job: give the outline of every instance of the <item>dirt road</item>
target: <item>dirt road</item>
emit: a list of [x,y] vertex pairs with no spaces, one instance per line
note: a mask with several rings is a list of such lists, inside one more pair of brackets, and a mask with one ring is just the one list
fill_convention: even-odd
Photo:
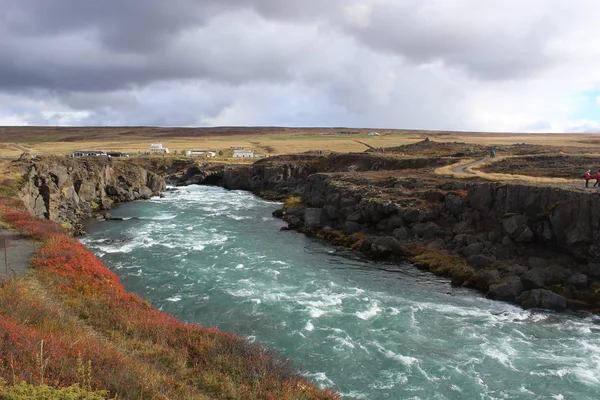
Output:
[[470,162],[470,163],[459,165],[452,168],[452,172],[456,174],[462,175],[469,176],[469,173],[465,172],[465,169],[468,168],[481,164],[489,160],[491,158],[489,157],[484,157],[482,159]]

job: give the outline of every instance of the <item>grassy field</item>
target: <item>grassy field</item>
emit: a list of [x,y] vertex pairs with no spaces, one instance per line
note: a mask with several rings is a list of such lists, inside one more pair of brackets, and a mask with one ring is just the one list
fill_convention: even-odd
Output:
[[[151,143],[161,143],[172,152],[178,152],[195,149],[207,149],[226,152],[234,145],[254,150],[261,155],[272,155],[298,153],[307,151],[324,150],[343,152],[360,152],[372,147],[393,147],[416,142],[428,137],[435,141],[472,143],[490,146],[523,143],[569,149],[576,147],[594,154],[600,145],[600,134],[510,134],[378,129],[329,128],[226,127],[218,128],[173,128],[127,127],[118,128],[88,127],[0,127],[0,157],[16,157],[25,151],[37,154],[67,154],[77,149],[89,150],[122,151],[136,154],[148,151]],[[377,131],[381,136],[368,136],[370,131]]]

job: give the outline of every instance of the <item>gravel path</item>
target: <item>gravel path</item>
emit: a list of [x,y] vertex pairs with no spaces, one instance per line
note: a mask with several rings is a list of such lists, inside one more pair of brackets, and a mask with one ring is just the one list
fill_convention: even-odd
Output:
[[14,275],[24,275],[29,267],[31,258],[35,251],[35,245],[33,241],[22,235],[11,231],[5,228],[0,226],[0,280],[4,280],[9,278]]
[[485,157],[479,160],[473,161],[469,163],[457,166],[453,168],[452,167],[452,172],[462,175],[468,175],[466,176],[470,175],[464,171],[467,168],[478,165],[485,162],[485,161],[489,160],[490,157]]

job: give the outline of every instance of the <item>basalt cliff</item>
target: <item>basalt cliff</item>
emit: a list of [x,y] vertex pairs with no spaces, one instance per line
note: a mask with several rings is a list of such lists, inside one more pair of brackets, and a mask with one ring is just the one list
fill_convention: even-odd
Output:
[[171,169],[169,179],[173,184],[217,184],[229,189],[248,190],[266,198],[285,200],[284,207],[274,213],[288,222],[290,228],[328,240],[334,244],[352,248],[376,259],[405,259],[420,267],[450,278],[454,284],[478,289],[491,298],[516,303],[527,308],[570,309],[600,311],[600,193],[582,191],[567,187],[518,183],[502,183],[446,178],[433,174],[433,168],[457,162],[454,157],[401,157],[379,154],[333,154],[328,156],[308,155],[276,157],[245,166],[230,166],[210,164],[194,164],[176,172]]
[[58,222],[75,234],[82,233],[81,220],[98,216],[110,217],[109,211],[113,203],[146,199],[158,194],[165,189],[165,179],[131,162],[101,157],[72,158],[58,157],[37,158],[23,157],[18,161],[25,172],[20,191],[20,197],[31,214]]

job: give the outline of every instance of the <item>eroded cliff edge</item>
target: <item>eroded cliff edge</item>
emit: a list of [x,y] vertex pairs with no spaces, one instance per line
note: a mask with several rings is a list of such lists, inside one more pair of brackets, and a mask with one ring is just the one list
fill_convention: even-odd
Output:
[[23,157],[18,161],[24,171],[24,182],[21,187],[20,196],[31,214],[58,222],[75,234],[82,233],[81,220],[107,214],[113,203],[123,202],[149,198],[160,193],[166,186],[164,178],[142,167],[130,162],[101,157],[72,158],[58,157],[49,157],[37,158]]
[[529,184],[508,184],[471,180],[450,180],[432,174],[433,168],[454,162],[453,157],[397,157],[377,154],[335,155],[328,156],[311,155],[276,157],[247,166],[195,165],[170,178],[172,182],[180,184],[206,183],[219,184],[229,189],[250,190],[264,197],[279,199],[292,198],[276,215],[286,220],[291,228],[326,239],[335,244],[350,247],[375,258],[407,258],[417,266],[451,278],[454,284],[476,288],[491,298],[516,303],[526,308],[575,309],[600,310],[600,193],[569,188]]

